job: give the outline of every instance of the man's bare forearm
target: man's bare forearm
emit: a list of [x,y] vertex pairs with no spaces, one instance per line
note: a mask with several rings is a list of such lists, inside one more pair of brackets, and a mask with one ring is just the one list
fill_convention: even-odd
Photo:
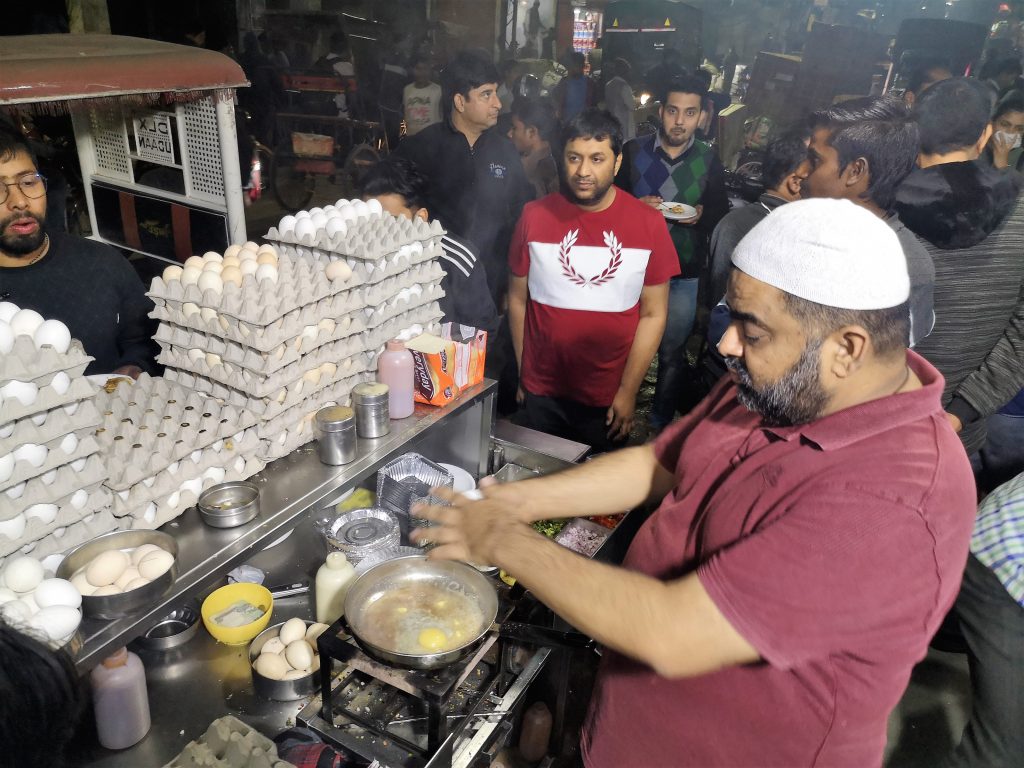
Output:
[[631,347],[621,379],[620,388],[635,395],[638,391],[656,353],[665,329],[666,320],[664,316],[640,317],[633,343]]

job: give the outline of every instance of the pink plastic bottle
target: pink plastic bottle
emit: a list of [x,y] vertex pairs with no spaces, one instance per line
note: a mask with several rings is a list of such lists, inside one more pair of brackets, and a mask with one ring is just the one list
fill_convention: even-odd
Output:
[[391,419],[401,419],[410,416],[414,410],[414,362],[412,354],[400,340],[392,340],[387,343],[386,351],[380,354],[377,361],[377,380],[389,386],[389,414]]
[[90,676],[99,742],[104,747],[111,750],[125,749],[137,743],[148,733],[151,723],[144,667],[138,656],[121,647],[94,669]]

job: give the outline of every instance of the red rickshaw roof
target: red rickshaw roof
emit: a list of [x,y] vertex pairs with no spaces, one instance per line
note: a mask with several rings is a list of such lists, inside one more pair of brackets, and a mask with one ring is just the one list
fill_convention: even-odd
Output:
[[189,92],[248,86],[245,74],[237,63],[221,53],[199,48],[139,38],[98,34],[50,34],[25,36],[0,36],[0,104],[10,104],[114,97],[140,94]]

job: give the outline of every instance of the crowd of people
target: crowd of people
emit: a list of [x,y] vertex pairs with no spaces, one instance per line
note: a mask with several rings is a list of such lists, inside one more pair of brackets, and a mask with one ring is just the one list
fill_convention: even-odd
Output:
[[[933,62],[912,80],[906,96],[856,99],[816,112],[776,136],[763,162],[765,192],[756,203],[730,211],[722,163],[706,138],[711,100],[703,77],[668,65],[658,76],[656,131],[637,135],[626,96],[628,62],[617,63],[601,110],[591,82],[576,65],[550,99],[524,99],[484,52],[464,51],[448,62],[435,86],[425,60],[406,87],[408,132],[392,154],[362,177],[362,195],[396,216],[438,218],[445,228],[446,315],[489,331],[488,371],[501,382],[501,406],[523,425],[585,443],[604,455],[560,475],[484,489],[480,502],[441,493],[449,506],[424,509],[434,556],[492,563],[510,572],[559,615],[606,647],[581,741],[586,766],[881,765],[888,716],[937,632],[965,641],[974,681],[974,714],[948,766],[1024,764],[1019,690],[1024,681],[1024,589],[1020,575],[1024,528],[1024,199],[1018,165],[1024,101],[993,69],[988,79],[959,77]],[[12,301],[65,321],[104,370],[144,371],[146,297],[100,246],[71,242],[47,225],[45,186],[25,141],[7,133],[0,141],[0,288]],[[583,559],[537,534],[529,523],[553,517],[611,514],[649,503],[657,507],[636,535],[621,569]],[[657,381],[647,444],[624,448],[634,425],[638,389],[656,357]],[[699,404],[676,418],[694,368],[721,373]],[[107,295],[82,289],[106,279]]]

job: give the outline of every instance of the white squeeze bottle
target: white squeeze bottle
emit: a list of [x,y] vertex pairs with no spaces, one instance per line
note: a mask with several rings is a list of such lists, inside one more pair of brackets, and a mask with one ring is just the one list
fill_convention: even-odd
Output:
[[148,733],[151,724],[145,670],[139,657],[122,647],[93,669],[90,675],[98,736],[101,746],[111,750],[125,749],[139,742]]
[[412,353],[407,349],[402,341],[396,339],[387,342],[386,350],[377,357],[377,380],[389,386],[389,414],[391,419],[403,419],[414,413],[414,373],[415,365]]
[[331,624],[344,614],[344,603],[348,588],[355,575],[355,569],[342,552],[332,552],[327,555],[325,563],[318,569],[315,581],[316,621]]

